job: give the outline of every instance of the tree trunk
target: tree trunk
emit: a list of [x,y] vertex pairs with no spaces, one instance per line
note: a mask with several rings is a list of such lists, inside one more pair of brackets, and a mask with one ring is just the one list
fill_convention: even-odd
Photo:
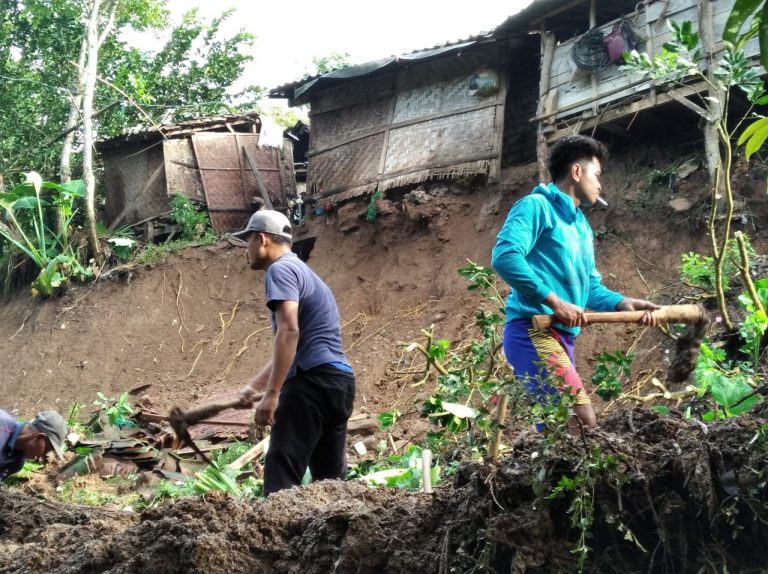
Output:
[[90,252],[92,257],[98,257],[99,251],[95,212],[95,178],[93,168],[93,153],[94,139],[92,113],[96,83],[98,56],[98,25],[101,0],[92,0],[87,6],[90,8],[87,19],[85,42],[86,42],[86,61],[84,71],[85,78],[83,86],[83,123],[84,131],[83,172],[86,188],[86,207],[87,235]]
[[71,156],[76,130],[80,116],[83,99],[83,94],[85,70],[85,62],[87,50],[87,36],[85,36],[82,41],[78,64],[77,75],[70,99],[70,109],[68,118],[65,126],[65,130],[69,130],[64,139],[60,159],[60,170],[59,177],[62,184],[69,182],[71,179]]
[[86,187],[86,211],[87,233],[89,247],[92,257],[97,258],[100,252],[98,242],[95,209],[95,179],[93,168],[94,135],[93,126],[93,106],[98,70],[98,54],[99,48],[108,35],[114,23],[118,0],[107,0],[104,4],[108,13],[107,19],[101,32],[99,34],[100,13],[102,6],[101,0],[93,0],[85,6],[88,11],[85,39],[85,51],[86,59],[83,71],[83,87],[82,110],[84,141],[83,152],[83,176]]

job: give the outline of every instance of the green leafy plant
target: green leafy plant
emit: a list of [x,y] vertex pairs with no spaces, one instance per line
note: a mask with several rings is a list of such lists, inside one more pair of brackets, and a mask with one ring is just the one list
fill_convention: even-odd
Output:
[[596,387],[596,393],[604,400],[613,400],[619,397],[621,393],[623,383],[631,376],[630,367],[635,357],[635,353],[627,353],[620,350],[612,352],[604,352],[598,355],[594,374],[592,378],[592,382]]
[[201,238],[206,232],[209,227],[209,218],[207,212],[199,210],[190,200],[187,196],[180,194],[174,194],[170,200],[172,220],[181,227],[181,239],[185,241],[193,241]]
[[[413,444],[408,446],[404,454],[391,456],[373,461],[366,461],[357,465],[352,465],[346,479],[360,479],[368,484],[408,490],[418,490],[421,486],[423,481],[422,456],[422,448]],[[439,484],[441,477],[441,468],[438,463],[430,468],[431,485]]]
[[[43,181],[39,174],[30,171],[26,176],[26,181],[14,187],[12,191],[0,194],[0,238],[26,257],[40,270],[32,285],[33,293],[49,297],[71,278],[85,280],[92,277],[92,272],[81,264],[75,246],[70,240],[69,229],[76,212],[73,206],[76,199],[84,196],[84,183],[79,180],[63,185]],[[58,231],[51,228],[57,225]]]
[[[699,34],[694,32],[692,22],[677,23],[667,21],[674,38],[663,45],[660,53],[652,56],[633,51],[624,55],[625,63],[621,70],[640,73],[644,76],[682,85],[690,79],[701,80],[710,87],[710,95],[702,99],[702,110],[708,122],[715,126],[722,154],[722,162],[719,152],[709,159],[716,174],[710,192],[711,209],[707,227],[712,251],[715,291],[722,320],[727,330],[733,332],[734,327],[725,298],[724,277],[728,275],[724,268],[731,235],[731,223],[734,211],[734,203],[731,182],[733,159],[733,139],[743,120],[735,122],[729,121],[728,113],[731,88],[737,88],[743,92],[751,105],[762,105],[768,103],[760,73],[740,49],[743,45],[728,44],[715,61],[707,62],[699,46]],[[757,130],[764,142],[763,129],[768,138],[768,126]],[[738,28],[745,20],[738,18],[740,22]]]
[[368,204],[366,215],[366,220],[371,221],[375,221],[378,215],[377,205],[377,201],[381,199],[383,195],[381,191],[377,191],[373,193]]
[[578,542],[571,552],[577,555],[579,560],[578,566],[579,572],[583,572],[584,564],[591,550],[587,542],[590,537],[595,518],[594,497],[596,483],[601,478],[610,478],[617,482],[626,482],[629,478],[620,471],[622,455],[608,455],[603,453],[599,447],[593,446],[581,461],[579,467],[572,476],[562,475],[546,499],[553,500],[570,496],[571,500],[567,511],[571,527],[579,532]]
[[130,418],[134,411],[130,403],[128,393],[124,392],[120,395],[119,399],[109,398],[102,392],[97,392],[97,399],[92,403],[105,413],[110,425],[116,426],[120,428],[128,426],[134,426],[134,422]]
[[130,259],[137,246],[137,242],[135,239],[128,237],[111,237],[107,240],[118,259],[125,261]]
[[746,292],[739,296],[739,301],[747,313],[739,328],[739,333],[744,341],[741,350],[750,358],[753,368],[757,368],[760,362],[763,337],[768,329],[768,317],[765,311],[768,307],[768,276],[754,283],[757,296],[761,302],[759,306]]
[[[513,404],[523,404],[519,385],[514,385],[511,371],[502,354],[501,336],[503,299],[496,286],[496,277],[492,271],[470,261],[457,272],[468,280],[468,290],[482,294],[499,312],[477,309],[474,322],[479,336],[451,350],[451,342],[434,338],[433,329],[421,331],[426,339],[426,343],[412,342],[405,347],[406,351],[419,351],[426,359],[424,378],[418,384],[425,384],[435,372],[435,389],[422,403],[421,412],[435,427],[428,435],[428,443],[431,449],[440,454],[449,462],[463,458],[482,458],[498,438],[499,426],[495,418],[495,409],[503,394],[506,401],[514,394]],[[524,411],[529,411],[526,401]]]
[[[692,252],[682,253],[682,262],[679,268],[680,275],[683,281],[692,286],[711,292],[716,291],[716,263],[713,257],[705,256]],[[722,275],[721,280],[724,293],[729,293],[731,279],[738,274],[740,257],[738,243],[733,239],[729,239],[725,247],[722,268]],[[750,261],[756,254],[747,236],[745,236],[745,245]]]
[[749,410],[763,398],[753,392],[755,385],[754,379],[755,375],[749,364],[744,362],[730,363],[726,361],[725,353],[722,349],[716,348],[705,342],[701,345],[698,363],[694,372],[694,379],[697,385],[699,396],[708,396],[714,403],[714,409],[702,413],[702,418],[707,421],[729,418]]
[[381,430],[385,430],[393,426],[400,417],[401,413],[396,409],[391,410],[393,411],[383,412],[378,415],[378,419],[380,426]]

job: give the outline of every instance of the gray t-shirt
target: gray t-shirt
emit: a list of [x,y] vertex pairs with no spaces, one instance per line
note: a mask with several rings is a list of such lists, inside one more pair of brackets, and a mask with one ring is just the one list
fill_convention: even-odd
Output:
[[304,370],[330,363],[340,363],[349,364],[343,350],[341,337],[339,312],[333,295],[330,289],[313,271],[292,252],[288,252],[278,259],[268,268],[265,279],[266,301],[272,313],[273,331],[276,330],[275,309],[277,301],[296,301],[299,305],[299,337],[296,356],[287,377],[294,377],[297,368]]

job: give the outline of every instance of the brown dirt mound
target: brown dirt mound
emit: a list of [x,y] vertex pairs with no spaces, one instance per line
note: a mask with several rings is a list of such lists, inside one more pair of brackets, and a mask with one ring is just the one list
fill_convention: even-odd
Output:
[[[567,514],[570,495],[560,500],[536,499],[538,485],[550,491],[562,476],[574,476],[576,464],[584,464],[582,441],[568,437],[547,445],[541,435],[520,433],[513,454],[496,467],[472,462],[461,467],[451,483],[440,487],[434,495],[370,488],[360,483],[329,481],[284,491],[264,501],[241,501],[218,495],[180,500],[171,505],[134,514],[46,503],[12,491],[0,491],[0,572],[214,573],[218,572],[353,573],[394,572],[572,572],[577,560],[570,552],[578,537]],[[597,474],[594,483],[594,526],[588,543],[592,548],[585,572],[637,572],[760,571],[768,561],[768,492],[765,477],[768,470],[764,438],[749,444],[766,422],[767,410],[705,427],[677,416],[660,417],[643,409],[615,412],[606,419],[602,429],[588,435],[586,446],[621,460],[617,473]]]

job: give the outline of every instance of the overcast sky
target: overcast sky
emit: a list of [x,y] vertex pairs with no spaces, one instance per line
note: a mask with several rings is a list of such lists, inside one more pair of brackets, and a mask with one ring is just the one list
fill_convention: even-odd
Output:
[[529,4],[531,0],[474,0],[469,2],[454,0],[382,0],[375,2],[356,0],[169,0],[173,21],[178,22],[185,11],[198,6],[200,14],[208,20],[230,7],[236,10],[225,31],[230,34],[241,28],[257,36],[253,62],[248,67],[244,84],[254,84],[272,88],[297,79],[313,70],[312,57],[326,57],[334,52],[350,54],[352,63],[360,63],[429,47],[449,41],[461,39],[492,29]]

